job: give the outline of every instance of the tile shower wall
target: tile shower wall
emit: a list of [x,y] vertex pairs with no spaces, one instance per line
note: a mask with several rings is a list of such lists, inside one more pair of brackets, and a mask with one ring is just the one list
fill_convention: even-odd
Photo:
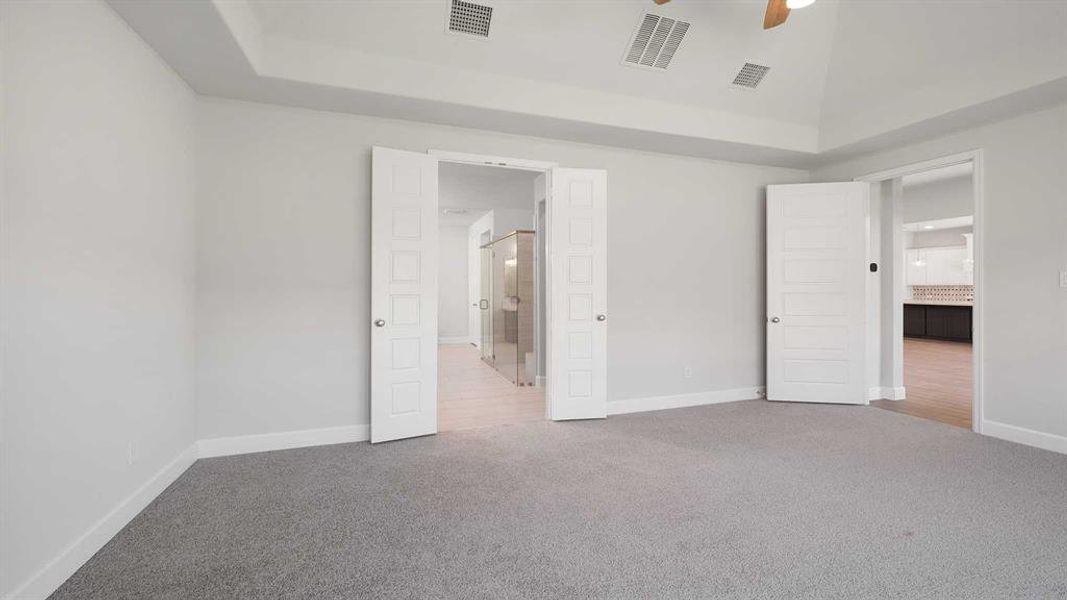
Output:
[[912,298],[916,300],[946,302],[973,302],[974,298],[974,285],[916,285],[912,287]]

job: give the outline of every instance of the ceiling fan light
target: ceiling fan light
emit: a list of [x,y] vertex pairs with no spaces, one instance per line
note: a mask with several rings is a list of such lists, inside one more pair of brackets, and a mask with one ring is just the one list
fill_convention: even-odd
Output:
[[787,0],[787,7],[790,9],[797,9],[806,7],[814,3],[815,0]]

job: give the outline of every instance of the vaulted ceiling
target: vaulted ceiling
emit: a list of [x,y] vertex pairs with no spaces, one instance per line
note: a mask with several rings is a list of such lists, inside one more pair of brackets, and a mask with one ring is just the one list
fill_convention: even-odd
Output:
[[[740,161],[801,166],[927,136],[1067,99],[1067,2],[1014,0],[822,1],[792,13],[784,26],[762,30],[763,1],[676,0],[659,7],[650,0],[608,2],[601,0],[484,0],[494,8],[488,40],[446,32],[450,0],[375,1],[201,0],[150,3],[139,0],[110,0],[111,4],[198,91],[207,94],[568,139]],[[692,24],[667,69],[657,71],[624,65],[621,61],[640,19],[647,12]],[[730,83],[746,61],[771,67],[756,90],[740,90]]]

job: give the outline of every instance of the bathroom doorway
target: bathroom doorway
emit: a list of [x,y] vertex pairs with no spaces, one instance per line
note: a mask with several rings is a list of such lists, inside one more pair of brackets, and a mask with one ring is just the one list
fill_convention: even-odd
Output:
[[441,161],[439,168],[439,263],[438,430],[445,431],[514,424],[545,420],[546,411],[543,364],[540,345],[545,307],[537,294],[543,283],[543,270],[539,265],[538,243],[543,244],[542,226],[538,220],[538,202],[544,200],[545,174],[539,171]]
[[[535,264],[534,298],[527,302],[542,307],[534,313],[534,360],[521,362],[534,368],[533,385],[510,385],[525,392],[543,385],[542,414],[552,420],[599,419],[607,417],[607,170],[560,167],[554,163],[430,150],[427,154],[375,146],[372,151],[371,234],[371,442],[376,443],[433,434],[441,430],[496,424],[500,422],[439,423],[440,392],[439,379],[440,345],[472,345],[472,355],[480,361],[480,319],[471,318],[471,311],[480,309],[482,299],[469,296],[475,265],[469,260],[486,239],[499,239],[498,233],[534,228],[536,244],[544,244],[544,265]],[[532,187],[535,194],[522,200],[522,225],[512,226],[499,219],[508,209],[495,207],[506,195],[490,193],[493,209],[469,204],[488,172],[524,171],[523,194]],[[470,382],[455,385],[452,406],[444,409],[443,419],[483,412],[473,408],[473,400],[490,398]],[[458,170],[478,168],[478,175],[440,199],[439,166],[455,164]],[[544,226],[538,230],[536,212],[541,197],[545,200]],[[472,230],[468,227],[491,213],[492,227]],[[465,221],[458,226],[441,226],[442,217]],[[459,261],[440,262],[445,252],[459,257]]]

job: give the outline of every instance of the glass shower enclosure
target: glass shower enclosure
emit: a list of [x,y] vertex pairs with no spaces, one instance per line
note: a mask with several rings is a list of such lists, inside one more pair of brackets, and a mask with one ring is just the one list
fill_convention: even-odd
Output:
[[480,305],[482,338],[481,343],[482,359],[517,386],[534,385],[536,372],[534,325],[536,306],[534,288],[534,255],[535,247],[533,231],[519,230],[510,233],[481,247],[481,294]]

